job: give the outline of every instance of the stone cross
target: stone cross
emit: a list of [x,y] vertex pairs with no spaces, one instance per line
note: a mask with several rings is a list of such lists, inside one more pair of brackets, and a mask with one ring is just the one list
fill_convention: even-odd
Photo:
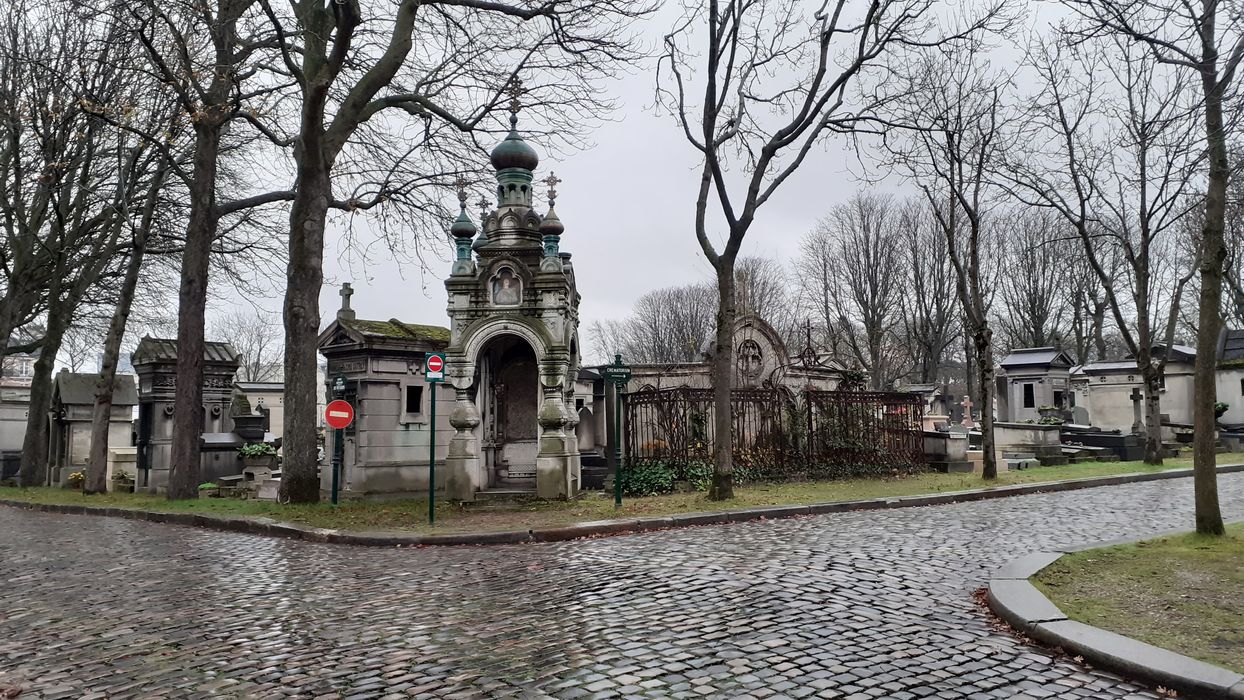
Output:
[[339,293],[342,298],[342,305],[336,316],[341,319],[355,319],[355,314],[351,307],[350,302],[353,291],[352,286],[349,282],[343,283]]
[[1134,422],[1132,428],[1132,434],[1143,434],[1144,428],[1142,417],[1142,412],[1141,403],[1144,397],[1139,388],[1133,388],[1129,396],[1133,404]]
[[963,415],[962,425],[966,428],[970,429],[975,426],[971,411],[973,404],[969,395],[965,395],[961,403],[964,412]]

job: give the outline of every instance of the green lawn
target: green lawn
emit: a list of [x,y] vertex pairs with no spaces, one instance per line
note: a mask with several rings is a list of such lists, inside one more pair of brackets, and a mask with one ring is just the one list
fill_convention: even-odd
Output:
[[1229,527],[1227,538],[1209,538],[1190,534],[1067,555],[1034,577],[1035,584],[1072,619],[1137,639],[1244,674],[1244,523]]
[[[621,509],[615,509],[610,497],[591,493],[575,501],[461,505],[438,501],[436,532],[497,531],[556,526],[591,520],[653,516],[765,506],[805,504],[936,493],[1008,485],[1189,467],[1191,459],[1171,459],[1163,467],[1151,467],[1138,462],[1097,463],[1037,468],[1001,474],[992,484],[972,474],[928,474],[892,479],[872,479],[751,485],[736,489],[736,498],[729,501],[708,501],[701,492],[626,499]],[[346,502],[337,507],[324,503],[313,505],[282,505],[272,502],[210,498],[187,501],[170,501],[158,496],[124,494],[88,495],[57,488],[0,488],[0,498],[37,502],[79,504],[176,512],[185,511],[234,515],[255,515],[331,529],[429,532],[425,500]],[[1220,455],[1219,464],[1244,462],[1244,454]]]

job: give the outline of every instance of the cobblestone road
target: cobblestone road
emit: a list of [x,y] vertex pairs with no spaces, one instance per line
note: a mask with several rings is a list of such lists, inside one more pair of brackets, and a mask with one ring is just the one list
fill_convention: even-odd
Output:
[[[1183,479],[973,503],[688,529],[565,543],[484,548],[376,549],[314,544],[108,518],[46,514],[0,508],[0,687],[21,686],[24,698],[346,697],[351,698],[628,697],[821,698],[1157,698],[1150,691],[1025,646],[991,627],[970,596],[990,571],[1025,551],[1167,530],[1190,523],[1191,480]],[[1225,511],[1232,518],[1244,517],[1244,473],[1220,478]]]

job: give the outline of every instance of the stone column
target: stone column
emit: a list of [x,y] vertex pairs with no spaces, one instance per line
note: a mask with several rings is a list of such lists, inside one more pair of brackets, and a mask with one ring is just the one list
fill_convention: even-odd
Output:
[[566,447],[566,434],[564,429],[567,423],[566,410],[560,385],[543,388],[543,399],[538,416],[541,433],[536,463],[537,495],[546,499],[567,499],[571,494],[570,482],[571,472],[570,460]]
[[476,493],[482,486],[480,476],[480,461],[478,443],[473,430],[480,425],[480,416],[468,388],[456,388],[456,402],[450,417],[450,424],[456,431],[450,441],[445,461],[446,475],[445,485],[447,498],[451,500],[466,501],[475,501]]
[[565,404],[567,421],[565,428],[566,436],[565,440],[566,452],[569,458],[570,476],[570,484],[569,497],[576,497],[581,484],[581,464],[579,442],[577,434],[577,427],[579,423],[579,416],[575,405],[573,384],[567,391]]

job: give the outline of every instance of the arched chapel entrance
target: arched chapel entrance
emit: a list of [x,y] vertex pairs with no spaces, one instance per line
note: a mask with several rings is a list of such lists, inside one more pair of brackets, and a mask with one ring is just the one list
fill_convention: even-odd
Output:
[[492,472],[490,481],[497,486],[534,487],[540,430],[538,419],[541,398],[538,361],[535,351],[527,341],[515,335],[505,334],[492,339],[481,350],[477,360],[476,399],[481,419],[481,447],[485,465]]

